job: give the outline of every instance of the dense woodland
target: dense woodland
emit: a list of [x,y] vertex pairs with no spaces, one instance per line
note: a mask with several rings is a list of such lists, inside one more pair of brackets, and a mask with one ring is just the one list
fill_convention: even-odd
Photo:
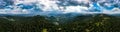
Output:
[[[70,19],[70,16],[68,19],[66,18],[59,19],[60,17],[57,18],[53,16],[49,17],[43,16],[39,16],[41,15],[30,17],[16,16],[1,16],[0,19],[0,32],[120,32],[120,17],[118,16],[112,16],[104,15],[100,14],[102,15],[96,15],[82,16],[76,16],[72,19]],[[65,20],[66,19],[68,20]]]

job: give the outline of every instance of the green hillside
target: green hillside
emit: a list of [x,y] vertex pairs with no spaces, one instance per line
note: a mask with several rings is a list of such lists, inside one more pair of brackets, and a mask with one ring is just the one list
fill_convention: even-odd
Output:
[[105,15],[99,14],[101,15],[97,15],[83,16],[77,16],[71,19],[69,18],[71,17],[67,18],[59,17],[57,18],[53,16],[52,17],[38,16],[28,17],[24,17],[20,16],[22,17],[18,16],[1,16],[0,19],[0,32],[120,32],[120,17],[111,16]]

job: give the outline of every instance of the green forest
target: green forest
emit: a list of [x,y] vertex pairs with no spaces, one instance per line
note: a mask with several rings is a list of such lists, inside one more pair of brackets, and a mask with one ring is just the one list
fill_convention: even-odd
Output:
[[82,16],[75,16],[74,18],[70,17],[67,18],[63,17],[57,17],[51,16],[49,17],[37,15],[37,16],[26,17],[22,16],[1,16],[0,19],[0,32],[120,32],[120,17],[118,16],[111,16],[102,14],[100,15],[96,15]]

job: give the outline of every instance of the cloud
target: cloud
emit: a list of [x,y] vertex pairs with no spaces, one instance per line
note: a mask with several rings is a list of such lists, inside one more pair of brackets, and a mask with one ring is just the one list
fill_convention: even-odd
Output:
[[[54,14],[58,14],[62,13],[60,14],[64,13],[62,14],[73,13],[88,14],[100,13],[109,14],[117,14],[115,13],[119,14],[120,12],[120,8],[114,6],[115,3],[113,3],[103,3],[108,1],[104,0],[100,0],[96,2],[93,2],[89,0],[73,0],[62,2],[62,0],[61,1],[55,0],[14,0],[14,4],[12,5],[4,6],[7,8],[1,9],[0,10],[1,10],[0,13],[1,14],[47,14],[45,15]],[[60,6],[62,5],[67,5],[65,6]],[[60,3],[62,4],[57,4]],[[117,4],[118,4],[120,3],[116,3]],[[76,3],[78,4],[75,4]],[[101,4],[102,3],[104,4]],[[87,6],[84,6],[85,5]],[[118,6],[120,7],[119,5]]]

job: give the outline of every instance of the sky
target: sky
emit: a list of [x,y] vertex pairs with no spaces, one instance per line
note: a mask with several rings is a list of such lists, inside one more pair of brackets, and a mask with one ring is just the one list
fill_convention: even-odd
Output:
[[38,15],[42,15],[57,14],[63,14],[72,13],[87,14],[94,14],[98,13],[103,14],[120,14],[120,0],[0,0],[0,14],[25,14]]

